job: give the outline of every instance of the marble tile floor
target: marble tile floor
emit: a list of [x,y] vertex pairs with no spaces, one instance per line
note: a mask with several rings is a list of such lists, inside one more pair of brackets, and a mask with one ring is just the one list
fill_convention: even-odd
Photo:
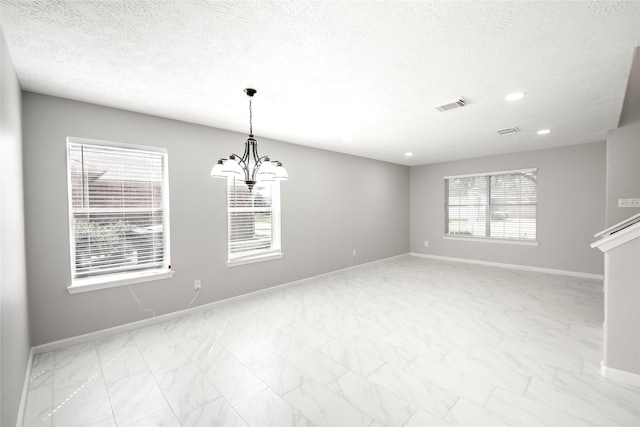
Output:
[[408,256],[376,263],[296,286],[209,308],[176,319],[94,341],[35,356],[25,412],[24,426],[349,426],[465,426],[469,425],[586,426],[640,426],[640,389],[602,378],[599,374],[602,346],[603,297],[601,281],[422,259]]

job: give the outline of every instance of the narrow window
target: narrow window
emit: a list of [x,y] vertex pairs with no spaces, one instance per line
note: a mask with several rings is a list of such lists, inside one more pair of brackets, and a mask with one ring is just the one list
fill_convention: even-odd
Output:
[[537,204],[537,169],[520,170],[445,177],[445,237],[484,238],[512,241],[535,242],[537,238],[536,224]]
[[155,273],[165,273],[170,270],[167,165],[167,153],[165,149],[126,145],[108,142],[69,138],[67,144],[72,286],[122,280]]
[[258,182],[250,192],[243,180],[228,177],[228,260],[230,265],[259,260],[281,257],[280,232],[280,190],[279,181],[265,182]]

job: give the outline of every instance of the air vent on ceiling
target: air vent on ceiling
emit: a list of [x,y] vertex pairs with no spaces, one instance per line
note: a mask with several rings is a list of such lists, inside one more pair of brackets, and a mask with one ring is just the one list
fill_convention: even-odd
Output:
[[461,97],[456,101],[452,103],[446,104],[436,107],[436,110],[443,112],[458,108],[460,108],[468,105],[469,103],[467,100]]
[[496,132],[500,135],[506,135],[515,133],[519,132],[519,129],[517,127],[513,127],[511,128],[507,128],[499,130]]

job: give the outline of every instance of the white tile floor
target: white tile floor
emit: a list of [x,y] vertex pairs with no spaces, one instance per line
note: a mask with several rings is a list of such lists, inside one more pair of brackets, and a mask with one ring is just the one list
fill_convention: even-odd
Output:
[[598,373],[602,351],[603,285],[597,281],[406,257],[363,267],[323,279],[230,304],[220,305],[174,320],[95,341],[35,356],[24,426],[309,426],[550,425],[640,425],[640,390],[602,378]]

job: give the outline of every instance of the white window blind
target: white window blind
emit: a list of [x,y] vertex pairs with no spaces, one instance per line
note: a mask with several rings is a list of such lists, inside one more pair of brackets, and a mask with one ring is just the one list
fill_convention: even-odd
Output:
[[524,170],[510,171],[483,174],[445,177],[445,236],[476,237],[508,240],[535,241],[537,237],[536,229],[537,199],[537,169],[528,169]]
[[67,143],[72,279],[79,280],[117,274],[155,270],[166,270],[170,268],[168,241],[169,237],[167,167],[167,150],[150,147],[128,148],[119,144],[70,138]]
[[242,180],[229,177],[227,181],[228,191],[228,258],[230,262],[273,254],[281,253],[280,240],[280,189],[278,181],[268,182],[258,182],[251,192]]

